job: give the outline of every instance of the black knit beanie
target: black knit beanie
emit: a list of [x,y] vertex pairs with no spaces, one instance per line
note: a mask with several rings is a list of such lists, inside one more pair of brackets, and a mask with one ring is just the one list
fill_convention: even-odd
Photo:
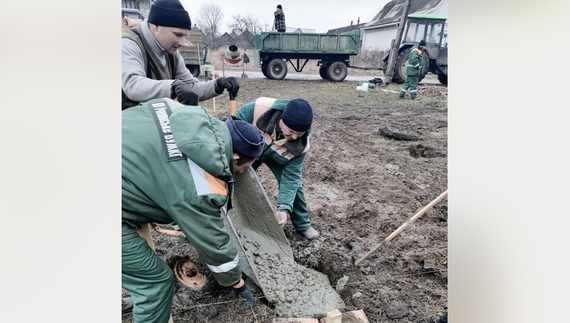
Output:
[[304,132],[308,130],[311,126],[313,118],[313,114],[312,109],[309,103],[305,100],[300,98],[296,98],[289,101],[286,106],[282,114],[281,118],[287,127],[295,131],[300,132]]
[[151,7],[148,18],[148,22],[160,26],[174,27],[178,28],[191,30],[191,21],[188,13],[178,0],[156,0]]
[[426,46],[426,41],[425,40],[421,40],[418,46]]
[[279,5],[278,3],[277,8],[282,9],[282,7],[280,3]]
[[235,116],[228,116],[226,123],[231,134],[232,139],[233,151],[244,157],[253,158],[257,158],[262,154],[263,144],[263,138],[259,130],[253,125]]

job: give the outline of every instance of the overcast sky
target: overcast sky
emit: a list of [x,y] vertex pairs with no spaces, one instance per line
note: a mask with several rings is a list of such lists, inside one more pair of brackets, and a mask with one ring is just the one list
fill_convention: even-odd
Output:
[[232,20],[232,16],[239,14],[244,17],[249,14],[257,18],[262,28],[267,24],[270,31],[273,23],[273,13],[277,5],[281,4],[285,14],[287,27],[294,27],[314,29],[319,33],[323,33],[328,30],[350,25],[351,19],[355,25],[359,18],[361,23],[370,21],[389,0],[334,0],[322,1],[300,0],[278,0],[274,1],[244,0],[180,0],[189,13],[193,24],[198,17],[198,12],[201,4],[208,3],[214,3],[220,6],[224,15],[224,21],[220,27],[222,32],[228,31],[228,25]]

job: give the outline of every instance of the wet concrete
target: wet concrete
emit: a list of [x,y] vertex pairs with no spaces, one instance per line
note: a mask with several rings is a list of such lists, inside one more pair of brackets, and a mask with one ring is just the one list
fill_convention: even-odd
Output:
[[[331,82],[327,80],[323,80],[319,74],[309,74],[289,71],[284,79],[285,80],[314,80],[326,82]],[[378,76],[360,75],[350,75],[350,71],[345,80],[346,81],[352,81],[356,82],[361,81],[367,81],[377,77],[382,79],[384,81],[384,77],[381,71]],[[259,71],[246,71],[247,78],[253,78],[257,79],[262,78],[267,78]],[[225,70],[224,73],[225,77],[229,77],[232,76],[238,78],[242,76],[243,71],[231,70]],[[418,84],[440,84],[440,82],[436,79],[425,78]],[[222,71],[217,71],[221,77],[222,75]]]
[[240,255],[240,265],[245,274],[249,276],[260,287],[268,301],[275,305],[276,315],[290,317],[300,317],[323,316],[328,312],[336,308],[342,309],[345,305],[339,295],[331,286],[327,276],[317,271],[302,266],[296,263],[288,240],[274,216],[274,212],[256,173],[250,168],[243,173],[236,176],[236,191],[234,195],[234,205],[227,215],[228,224],[235,241],[239,243]]

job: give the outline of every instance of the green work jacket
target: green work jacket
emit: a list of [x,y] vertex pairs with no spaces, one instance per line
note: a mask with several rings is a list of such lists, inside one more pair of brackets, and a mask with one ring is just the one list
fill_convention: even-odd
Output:
[[152,100],[122,111],[122,220],[130,223],[139,224],[153,222],[161,224],[176,222],[190,243],[194,246],[201,258],[211,270],[216,280],[223,286],[232,286],[238,283],[241,277],[241,270],[238,264],[238,252],[224,225],[221,210],[233,193],[233,159],[231,135],[225,123],[209,114],[203,107],[181,106],[172,100],[166,98]]
[[309,150],[309,136],[311,129],[307,130],[304,135],[292,142],[280,143],[276,143],[272,137],[274,130],[280,119],[280,116],[285,108],[289,100],[283,99],[277,99],[262,97],[246,104],[237,109],[236,116],[246,121],[255,125],[261,131],[265,141],[263,153],[259,160],[282,169],[278,194],[277,199],[277,210],[292,211],[297,190],[300,185],[302,170],[307,151]]
[[414,46],[411,51],[409,57],[406,71],[406,75],[409,76],[419,76],[423,66],[423,51],[416,46]]

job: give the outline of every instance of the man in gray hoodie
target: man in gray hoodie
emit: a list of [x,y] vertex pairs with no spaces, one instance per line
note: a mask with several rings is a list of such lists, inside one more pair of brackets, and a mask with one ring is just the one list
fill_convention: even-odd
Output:
[[152,5],[147,19],[138,26],[133,28],[124,28],[122,32],[122,110],[152,99],[166,97],[175,98],[183,104],[187,104],[194,99],[194,93],[199,96],[199,100],[203,101],[222,94],[225,89],[236,97],[240,85],[234,77],[221,77],[211,81],[203,82],[194,77],[186,67],[183,58],[178,49],[186,44],[186,37],[191,29],[191,21],[188,13],[178,0],[156,0]]

